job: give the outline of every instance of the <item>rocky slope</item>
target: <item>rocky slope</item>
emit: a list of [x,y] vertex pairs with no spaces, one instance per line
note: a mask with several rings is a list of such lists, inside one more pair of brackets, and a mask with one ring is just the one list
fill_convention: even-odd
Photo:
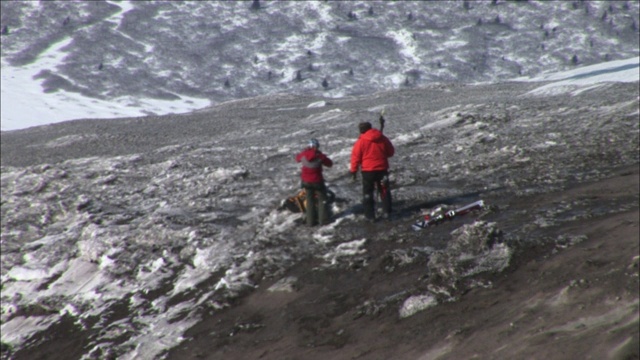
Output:
[[[231,102],[190,114],[101,121],[83,120],[2,133],[2,358],[286,358],[505,358],[632,358],[638,355],[638,90],[638,83],[612,83],[561,93],[538,93],[541,84],[505,83],[479,86],[442,85],[337,99],[280,95]],[[397,148],[392,175],[396,211],[391,221],[368,225],[361,221],[358,185],[347,181],[347,163],[359,120],[375,120],[383,108],[388,119],[385,131]],[[310,229],[298,224],[298,215],[277,209],[281,200],[296,192],[298,168],[292,156],[313,136],[337,165],[327,172],[327,182],[337,195],[330,226]],[[410,225],[419,218],[420,209],[462,204],[483,198],[488,208],[429,230],[414,233]]]

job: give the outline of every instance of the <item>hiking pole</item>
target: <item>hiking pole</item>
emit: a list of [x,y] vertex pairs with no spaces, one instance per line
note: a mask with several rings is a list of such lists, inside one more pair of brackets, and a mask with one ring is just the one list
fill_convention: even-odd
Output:
[[[380,132],[383,133],[385,121],[384,116],[383,117],[385,110],[384,107],[380,112],[379,120],[380,128]],[[379,181],[375,183],[378,191],[378,195],[381,202],[383,198],[383,186],[382,181]]]
[[[378,191],[378,196],[381,202],[382,202],[387,193],[388,189],[387,188],[384,180],[382,180],[375,183]],[[380,128],[380,132],[383,133],[385,123],[384,114],[386,109],[383,108],[380,113],[379,120]]]

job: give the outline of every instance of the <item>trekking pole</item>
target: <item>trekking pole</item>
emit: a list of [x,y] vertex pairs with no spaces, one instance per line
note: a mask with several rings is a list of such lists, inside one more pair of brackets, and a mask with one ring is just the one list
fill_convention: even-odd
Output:
[[[378,194],[380,201],[383,201],[384,197],[385,197],[388,190],[388,189],[385,185],[384,181],[379,181],[376,183],[378,190]],[[380,113],[379,120],[380,128],[380,132],[383,133],[385,122],[384,114],[386,109],[383,108]]]

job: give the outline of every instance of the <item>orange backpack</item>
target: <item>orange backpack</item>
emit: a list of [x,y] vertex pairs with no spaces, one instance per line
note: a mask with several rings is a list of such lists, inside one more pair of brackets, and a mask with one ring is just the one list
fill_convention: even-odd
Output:
[[[297,194],[284,200],[281,204],[280,209],[287,209],[292,212],[296,213],[305,212],[306,210],[306,189],[301,189]],[[326,203],[329,204],[333,203],[335,200],[335,194],[331,190],[327,189],[327,198]]]

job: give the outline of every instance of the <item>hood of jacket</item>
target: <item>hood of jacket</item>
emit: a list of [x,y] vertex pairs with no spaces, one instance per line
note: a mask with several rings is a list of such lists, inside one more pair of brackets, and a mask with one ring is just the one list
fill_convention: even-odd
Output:
[[373,128],[360,135],[360,138],[367,141],[374,142],[378,142],[382,141],[383,135],[378,129]]

